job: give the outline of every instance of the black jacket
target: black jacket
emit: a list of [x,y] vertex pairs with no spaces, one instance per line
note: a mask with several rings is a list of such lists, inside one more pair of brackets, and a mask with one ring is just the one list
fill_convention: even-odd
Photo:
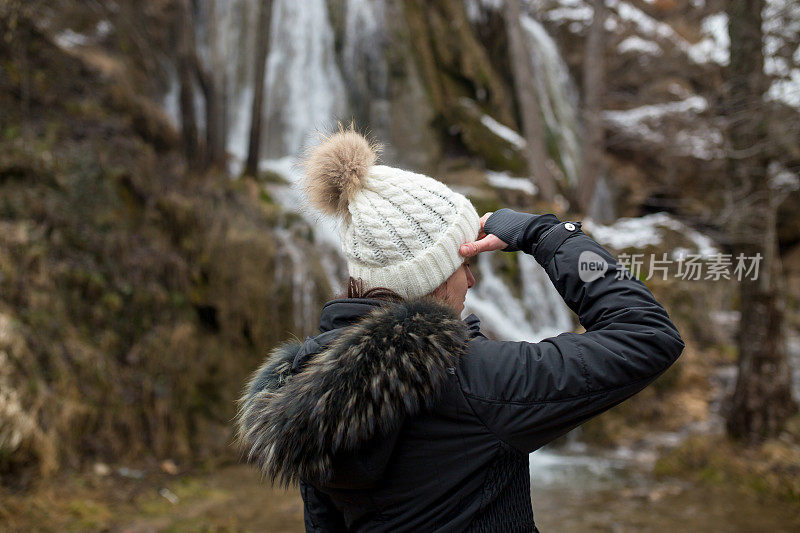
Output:
[[[274,483],[300,483],[307,531],[536,531],[531,504],[528,454],[642,390],[675,362],[685,345],[668,315],[644,284],[618,265],[613,256],[580,229],[580,223],[562,223],[552,215],[531,216],[530,222],[521,226],[512,247],[534,255],[587,332],[566,333],[535,343],[490,340],[480,333],[479,319],[473,315],[462,321],[448,308],[427,298],[394,305],[371,299],[336,299],[322,307],[319,336],[278,346],[254,375],[241,402],[238,418],[239,436],[249,456]],[[589,282],[579,260],[605,261],[609,268]]]

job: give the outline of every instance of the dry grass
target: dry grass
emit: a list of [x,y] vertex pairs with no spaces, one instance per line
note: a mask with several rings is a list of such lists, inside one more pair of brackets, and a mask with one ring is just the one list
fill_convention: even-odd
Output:
[[217,466],[211,471],[172,476],[156,470],[146,471],[143,480],[124,478],[115,473],[105,476],[90,474],[63,476],[24,494],[0,493],[0,517],[4,531],[128,531],[132,532],[159,531],[257,531],[294,532],[303,530],[302,502],[297,490],[278,490],[264,485],[253,468],[246,466]]

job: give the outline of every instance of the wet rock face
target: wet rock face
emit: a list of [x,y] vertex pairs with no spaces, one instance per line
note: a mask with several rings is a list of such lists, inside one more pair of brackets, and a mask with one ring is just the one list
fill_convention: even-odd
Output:
[[[382,155],[389,164],[427,170],[435,166],[442,156],[442,145],[439,133],[435,127],[436,111],[427,91],[424,78],[414,54],[414,45],[409,27],[403,24],[396,24],[392,21],[403,20],[405,15],[403,3],[396,0],[386,1],[385,19],[386,25],[385,55],[387,70],[389,123],[386,128],[386,138],[391,145]],[[406,111],[410,109],[416,110],[412,114]]]
[[[230,422],[244,377],[263,358],[263,348],[283,340],[289,332],[311,333],[316,317],[309,316],[329,297],[330,288],[308,234],[309,227],[290,219],[265,197],[220,173],[185,175],[179,154],[137,129],[138,107],[118,104],[115,82],[85,64],[79,52],[68,52],[24,18],[10,34],[20,48],[0,47],[0,63],[15,75],[0,80],[0,107],[3,111],[4,142],[0,144],[0,483],[26,484],[36,472],[47,474],[67,466],[77,467],[87,455],[134,461],[148,456],[183,462],[217,456],[229,449]],[[292,232],[291,244],[282,244],[281,232]],[[34,58],[25,69],[20,68],[20,58]],[[18,88],[23,82],[31,88],[25,96]],[[9,29],[0,22],[0,34]]]
[[[274,1],[265,111],[267,122],[262,153],[273,159],[295,154],[320,129],[325,130],[335,118],[353,118],[386,143],[385,163],[431,172],[444,160],[470,160],[489,169],[521,174],[526,167],[521,148],[501,132],[520,133],[520,111],[515,95],[501,2],[484,0],[448,0],[431,4],[417,0],[318,0],[304,2]],[[616,212],[629,212],[644,205],[628,202],[622,188],[641,188],[645,209],[683,209],[692,216],[710,216],[703,197],[726,179],[726,162],[722,156],[726,111],[722,106],[723,76],[728,60],[726,2],[722,0],[609,0],[604,59],[607,85],[603,101],[609,173],[616,174],[633,164],[642,183],[610,183],[617,201]],[[547,130],[544,136],[557,178],[569,189],[580,160],[580,100],[574,87],[581,87],[585,46],[593,12],[588,0],[547,0],[527,3],[526,35]],[[240,15],[252,9],[253,0],[215,1],[220,47],[230,85],[229,150],[237,157],[244,152],[249,121],[248,94],[253,20]],[[767,62],[777,80],[794,63],[789,16],[775,8],[769,23],[775,38],[769,52],[776,58]],[[798,159],[789,142],[797,119],[797,110],[772,101],[764,106],[780,151]],[[208,12],[199,12],[197,24],[200,37],[206,32]],[[555,39],[551,52],[542,36]],[[567,78],[554,85],[552,79]]]
[[[689,1],[647,4],[632,2],[611,2],[606,25],[607,37],[605,58],[607,87],[603,106],[612,113],[606,115],[606,125],[609,129],[608,146],[612,152],[634,152],[652,156],[666,151],[672,156],[709,160],[719,156],[720,132],[715,120],[714,101],[722,85],[722,67],[711,54],[712,42],[701,47],[703,13],[708,9],[691,8]],[[570,2],[576,6],[570,12],[563,7],[564,2],[547,2],[540,15],[564,52],[564,57],[577,80],[581,78],[584,49],[591,13],[586,3]],[[671,18],[681,22],[677,30],[670,22]]]
[[[676,208],[680,196],[681,209],[691,215],[706,217],[720,205],[704,206],[703,198],[727,181],[727,162],[724,156],[724,135],[728,112],[723,108],[724,72],[728,65],[727,4],[721,1],[670,0],[658,1],[613,0],[608,2],[607,39],[605,55],[607,88],[604,104],[610,171],[618,175],[632,175],[622,170],[633,163],[644,182],[625,185],[637,189],[649,189],[644,198],[665,198],[662,208]],[[783,142],[788,128],[800,118],[797,107],[791,107],[789,97],[781,91],[781,78],[798,66],[786,57],[786,50],[797,48],[797,36],[792,33],[798,13],[780,2],[769,2],[764,12],[766,33],[765,50],[768,55],[765,69],[775,80],[762,110],[771,128],[777,150],[775,157],[787,164],[799,156]],[[585,41],[593,12],[585,0],[549,0],[541,3],[537,13],[557,42],[572,75],[580,82]],[[800,226],[790,224],[790,210],[796,211],[800,200],[794,195],[788,198],[779,216],[780,238],[785,245],[800,240]],[[619,206],[623,212],[632,206]]]

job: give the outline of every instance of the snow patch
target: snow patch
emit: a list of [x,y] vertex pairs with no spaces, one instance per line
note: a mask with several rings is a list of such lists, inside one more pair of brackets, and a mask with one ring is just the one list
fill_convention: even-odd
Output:
[[497,11],[503,6],[503,0],[465,0],[465,8],[468,19],[472,22],[480,22],[484,21],[486,12],[491,11]]
[[794,69],[791,73],[789,79],[783,79],[774,81],[767,93],[767,99],[773,101],[779,101],[796,108],[800,108],[800,69]]
[[57,45],[64,49],[70,49],[88,44],[92,38],[88,35],[77,33],[70,29],[66,29],[55,36],[54,39]]
[[792,191],[800,189],[800,177],[796,174],[787,169],[784,165],[777,161],[772,161],[768,167],[769,183],[770,187],[774,190]]
[[[608,111],[603,113],[606,124],[611,128],[625,135],[634,136],[646,142],[656,145],[667,145],[678,154],[705,160],[710,160],[722,156],[723,135],[719,130],[701,121],[691,120],[697,115],[708,110],[708,103],[705,98],[695,95],[679,101],[642,106],[628,110]],[[681,119],[680,115],[688,115],[685,128],[675,131],[664,128],[664,120],[668,118]]]
[[763,13],[762,29],[764,34],[764,44],[763,49],[765,57],[764,70],[766,74],[775,78],[766,94],[766,100],[780,102],[796,108],[800,108],[800,4],[783,0],[767,0]]
[[699,42],[692,45],[690,53],[695,61],[699,63],[706,62],[713,62],[725,66],[729,65],[730,59],[730,41],[728,31],[728,16],[723,12],[708,16],[703,20],[701,28],[705,37]]
[[113,26],[108,20],[102,20],[96,24],[95,33],[98,38],[103,38],[107,36],[113,30]]
[[697,159],[710,160],[723,157],[724,153],[722,148],[724,140],[721,130],[705,125],[696,125],[695,129],[691,130],[682,130],[676,133],[674,140],[674,147],[679,154],[689,156]]
[[493,187],[505,189],[516,190],[532,195],[536,195],[537,191],[537,187],[529,178],[513,177],[504,172],[487,171],[486,176],[488,183]]
[[495,120],[490,116],[485,114],[481,116],[481,123],[494,134],[502,138],[520,150],[526,146],[526,141],[519,133]]
[[657,20],[627,2],[616,0],[607,0],[607,5],[612,8],[616,8],[616,13],[620,20],[629,23],[642,35],[654,39],[662,39],[670,43],[689,57],[694,63],[701,64],[712,62],[720,63],[727,60],[728,50],[727,39],[723,33],[727,34],[727,17],[723,14],[712,15],[703,23],[703,32],[708,35],[698,43],[692,44],[674,30],[669,24]]
[[604,112],[604,118],[609,121],[623,127],[635,127],[640,123],[646,120],[660,119],[666,115],[691,112],[694,113],[701,113],[707,110],[708,106],[707,100],[700,96],[695,95],[680,101],[667,103],[642,106],[628,110],[614,111],[608,111]]
[[590,6],[584,4],[582,5],[575,5],[562,7],[548,11],[544,17],[547,20],[557,22],[583,22],[588,23],[592,20],[594,12]]
[[643,248],[660,244],[663,240],[663,230],[668,229],[679,233],[689,240],[700,256],[707,257],[720,253],[711,239],[664,212],[659,212],[640,217],[622,218],[611,225],[605,225],[597,224],[589,218],[584,218],[583,227],[600,243],[618,250],[630,248]]
[[68,50],[78,47],[89,45],[107,36],[113,30],[113,26],[108,20],[101,20],[96,25],[94,29],[88,33],[78,33],[69,28],[62,31],[54,36],[54,40],[57,45],[63,49]]
[[657,56],[661,54],[661,49],[659,45],[653,41],[649,41],[637,36],[631,36],[620,42],[617,48],[619,52],[623,54],[626,53],[631,52]]

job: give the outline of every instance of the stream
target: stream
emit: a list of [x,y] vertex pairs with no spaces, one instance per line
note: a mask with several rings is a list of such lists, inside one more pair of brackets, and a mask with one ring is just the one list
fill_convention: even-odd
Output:
[[697,485],[681,480],[656,481],[648,471],[626,460],[593,453],[577,455],[546,451],[539,457],[531,459],[533,488],[532,497],[536,522],[541,531],[597,531],[620,532],[648,531],[783,532],[795,532],[800,530],[800,512],[796,505],[777,501],[765,501],[730,487]]
[[[544,448],[531,455],[533,509],[538,528],[544,533],[612,532],[617,533],[678,531],[737,533],[762,532],[787,533],[800,531],[800,510],[795,503],[755,497],[752,492],[738,492],[735,488],[713,485],[698,485],[682,480],[656,480],[639,458],[615,451],[592,450],[575,443],[559,449]],[[272,533],[298,533],[304,531],[302,501],[297,490],[274,489],[263,484],[256,469],[245,464],[212,469],[209,473],[175,478],[159,485],[148,480],[149,487],[130,491],[132,495],[112,504],[103,501],[113,492],[106,491],[92,503],[93,508],[112,508],[115,516],[109,527],[90,528],[133,533],[148,533],[154,531],[268,531]],[[82,484],[71,493],[79,497],[87,484]]]

